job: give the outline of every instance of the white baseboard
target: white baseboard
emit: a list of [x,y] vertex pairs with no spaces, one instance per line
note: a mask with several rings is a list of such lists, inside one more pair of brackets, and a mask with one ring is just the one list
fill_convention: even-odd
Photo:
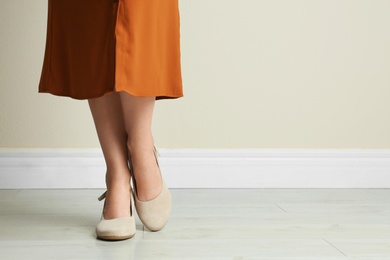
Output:
[[[170,188],[390,188],[390,150],[352,149],[343,150],[338,149],[239,149],[235,150],[201,149],[159,149],[160,156],[159,160],[162,173]],[[0,189],[36,189],[77,188],[104,188],[105,162],[100,149],[36,149],[32,150],[0,149]]]

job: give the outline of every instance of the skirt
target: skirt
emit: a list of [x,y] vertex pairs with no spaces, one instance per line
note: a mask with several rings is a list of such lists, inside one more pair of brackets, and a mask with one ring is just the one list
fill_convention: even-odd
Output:
[[183,97],[180,52],[180,21],[178,0],[48,0],[48,12],[46,44],[42,70],[38,92],[70,97],[76,99],[87,99],[100,97],[107,93],[123,91],[135,96],[155,96],[156,100]]

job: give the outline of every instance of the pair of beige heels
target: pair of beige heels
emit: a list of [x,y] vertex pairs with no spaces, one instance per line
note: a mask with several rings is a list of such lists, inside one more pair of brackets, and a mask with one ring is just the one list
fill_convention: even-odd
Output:
[[[132,238],[135,234],[136,230],[134,214],[134,204],[139,217],[144,226],[151,231],[157,231],[162,229],[166,224],[170,215],[171,205],[171,197],[170,192],[163,179],[160,170],[160,174],[162,182],[162,188],[160,194],[154,199],[147,201],[140,201],[138,200],[136,184],[134,176],[132,176],[133,185],[134,189],[131,189],[130,204],[130,216],[123,217],[105,220],[102,212],[101,219],[96,228],[96,234],[99,239],[108,240],[122,240]],[[154,154],[158,167],[159,167],[156,148],[154,146]],[[106,195],[107,190],[97,199],[100,201],[104,199]],[[132,173],[131,159],[130,157],[130,170]]]

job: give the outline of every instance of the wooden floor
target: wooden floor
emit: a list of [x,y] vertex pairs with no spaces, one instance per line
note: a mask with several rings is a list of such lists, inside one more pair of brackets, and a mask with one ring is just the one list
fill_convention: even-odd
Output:
[[172,215],[166,227],[161,232],[150,232],[143,228],[141,222],[137,219],[137,232],[134,238],[119,242],[105,242],[96,239],[94,229],[100,218],[103,203],[96,200],[103,190],[0,190],[0,259],[168,259],[306,259],[310,260],[355,259],[375,260],[390,259],[390,189],[200,189],[171,189],[173,201]]

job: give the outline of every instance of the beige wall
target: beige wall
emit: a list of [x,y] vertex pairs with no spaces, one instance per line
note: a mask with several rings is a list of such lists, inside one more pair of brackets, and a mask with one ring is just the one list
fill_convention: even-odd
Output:
[[[386,0],[312,0],[278,0],[274,1],[252,0],[235,1],[229,0],[181,0],[182,58],[185,97],[177,100],[157,101],[154,119],[154,132],[157,147],[165,148],[390,148],[390,15],[390,1]],[[0,148],[94,148],[99,146],[87,102],[37,93],[37,89],[42,63],[46,32],[47,5],[46,0],[22,0],[10,1],[0,0],[0,118]]]

